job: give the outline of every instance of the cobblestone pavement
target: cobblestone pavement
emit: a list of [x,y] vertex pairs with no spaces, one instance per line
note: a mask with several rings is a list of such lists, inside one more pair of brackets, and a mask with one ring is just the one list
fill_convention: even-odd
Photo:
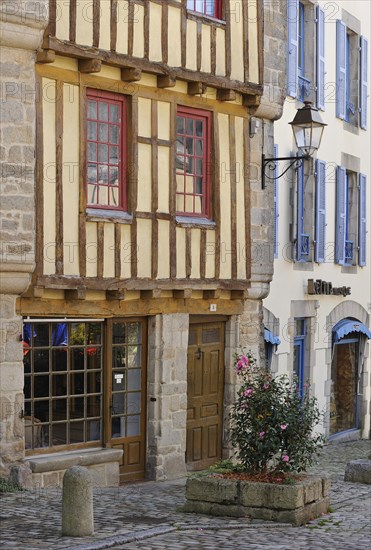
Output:
[[370,529],[371,521],[371,487],[363,484],[345,483],[343,479],[346,464],[349,460],[367,457],[370,452],[369,440],[326,446],[321,453],[318,465],[312,469],[312,473],[324,473],[332,478],[331,513],[300,527],[295,527],[248,519],[216,518],[180,512],[180,508],[184,503],[184,491],[185,479],[168,482],[146,482],[126,485],[113,489],[96,489],[94,493],[94,507],[95,533],[93,537],[77,538],[61,537],[61,490],[55,488],[11,494],[0,495],[0,538],[1,550],[14,549],[43,549],[94,550],[113,547],[117,550],[148,549],[240,549],[305,550],[328,550],[369,549],[371,545]]

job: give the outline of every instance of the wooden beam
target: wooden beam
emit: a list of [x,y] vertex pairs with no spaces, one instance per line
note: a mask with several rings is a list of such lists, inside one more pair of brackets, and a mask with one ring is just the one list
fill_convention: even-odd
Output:
[[36,61],[39,63],[53,63],[55,60],[56,55],[54,50],[46,49],[45,49],[38,52],[37,53]]
[[140,293],[140,298],[144,300],[155,299],[161,298],[162,292],[162,290],[157,288],[150,290],[141,290]]
[[102,61],[98,59],[80,59],[78,64],[79,68],[80,73],[97,73],[101,71]]
[[178,290],[173,290],[173,298],[178,299],[187,299],[191,298],[192,294],[192,289],[186,288],[188,289]]
[[82,288],[79,288],[75,289],[69,289],[64,291],[65,293],[65,299],[68,300],[85,300],[86,296],[86,289]]
[[157,87],[160,88],[164,88],[175,87],[176,83],[176,77],[171,75],[159,75],[157,78]]
[[109,300],[124,300],[125,298],[125,290],[107,290],[106,293],[106,299]]
[[235,101],[236,99],[236,92],[231,89],[223,88],[217,90],[217,99],[220,101]]
[[137,81],[141,80],[142,74],[142,70],[138,68],[122,68],[121,71],[121,80],[130,82]]
[[206,92],[207,86],[201,82],[188,82],[188,85],[187,90],[189,95],[201,95],[205,93]]

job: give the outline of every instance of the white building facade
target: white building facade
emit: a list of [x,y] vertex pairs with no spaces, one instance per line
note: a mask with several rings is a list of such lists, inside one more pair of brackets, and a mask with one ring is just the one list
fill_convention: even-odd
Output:
[[[289,124],[304,101],[311,101],[327,125],[319,149],[314,158],[304,161],[301,167],[292,169],[278,179],[266,179],[268,191],[274,193],[275,215],[274,246],[274,275],[269,295],[264,301],[266,359],[273,372],[297,374],[300,389],[309,381],[325,415],[324,432],[330,439],[370,437],[370,376],[371,364],[369,348],[371,299],[371,257],[370,234],[371,199],[370,186],[370,129],[368,83],[370,68],[369,58],[370,4],[364,1],[315,2],[311,0],[288,0],[287,75],[286,99],[283,116],[275,125],[275,157],[288,157],[297,153]],[[289,162],[277,162],[275,177],[283,173]]]

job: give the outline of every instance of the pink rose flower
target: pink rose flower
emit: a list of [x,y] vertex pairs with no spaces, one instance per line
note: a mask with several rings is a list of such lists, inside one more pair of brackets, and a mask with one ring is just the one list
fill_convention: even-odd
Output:
[[269,388],[269,384],[267,383],[266,382],[263,386],[263,387],[265,390]]
[[282,459],[283,459],[284,462],[288,462],[289,460],[289,456],[287,455],[283,455]]
[[285,430],[287,428],[287,424],[281,424],[280,426],[281,430]]
[[265,434],[265,431],[261,431],[259,434],[260,438],[263,438]]
[[243,394],[243,395],[247,397],[251,397],[251,396],[253,393],[253,389],[250,388],[250,389],[245,390]]

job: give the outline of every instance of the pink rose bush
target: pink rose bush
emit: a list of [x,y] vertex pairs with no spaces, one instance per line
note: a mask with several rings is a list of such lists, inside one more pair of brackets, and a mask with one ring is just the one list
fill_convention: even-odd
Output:
[[259,368],[255,358],[250,351],[235,355],[235,370],[240,382],[237,398],[232,408],[230,437],[241,467],[249,473],[284,472],[303,472],[314,462],[316,453],[323,443],[324,439],[322,435],[314,432],[314,428],[319,422],[322,416],[319,411],[316,399],[310,395],[310,385],[305,388],[304,395],[299,395],[297,381],[290,381],[287,376],[274,376],[264,368]]

